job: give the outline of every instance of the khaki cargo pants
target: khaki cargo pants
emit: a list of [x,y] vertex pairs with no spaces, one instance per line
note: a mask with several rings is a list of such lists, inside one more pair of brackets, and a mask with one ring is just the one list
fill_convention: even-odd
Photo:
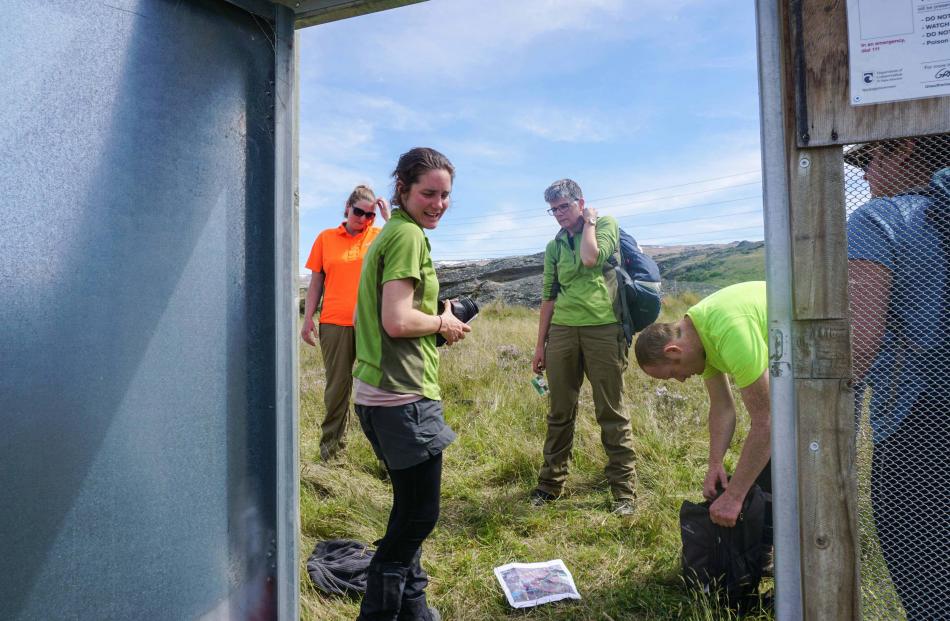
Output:
[[326,381],[324,396],[326,414],[321,427],[320,450],[322,460],[326,461],[334,458],[346,445],[346,431],[349,415],[351,394],[353,381],[352,372],[356,356],[355,343],[355,332],[354,327],[320,323],[319,328],[319,341],[324,362]]
[[545,358],[547,378],[550,391],[550,410],[547,420],[547,434],[543,451],[544,463],[539,474],[538,489],[554,495],[559,495],[568,474],[568,465],[572,449],[580,388],[586,375],[592,388],[596,419],[601,429],[601,438],[607,457],[605,472],[614,500],[629,500],[635,498],[636,476],[634,451],[629,417],[624,413],[622,401],[623,374],[627,366],[627,346],[620,323],[598,326],[575,327],[552,325],[549,332]]

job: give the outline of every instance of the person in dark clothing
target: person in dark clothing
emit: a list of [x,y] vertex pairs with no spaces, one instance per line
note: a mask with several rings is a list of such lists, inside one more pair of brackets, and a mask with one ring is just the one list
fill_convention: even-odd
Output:
[[877,533],[886,565],[909,620],[950,619],[950,377],[950,139],[948,134],[861,144],[845,153],[845,162],[863,170],[873,198],[850,215],[848,226],[849,284],[855,380],[871,390],[869,419],[872,430],[871,502]]

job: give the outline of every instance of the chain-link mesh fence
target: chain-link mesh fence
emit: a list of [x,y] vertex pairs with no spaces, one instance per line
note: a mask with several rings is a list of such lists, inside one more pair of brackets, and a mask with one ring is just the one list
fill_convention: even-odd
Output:
[[862,606],[865,619],[950,620],[950,134],[845,146],[845,185],[848,220],[849,279],[856,400],[859,504],[862,556]]

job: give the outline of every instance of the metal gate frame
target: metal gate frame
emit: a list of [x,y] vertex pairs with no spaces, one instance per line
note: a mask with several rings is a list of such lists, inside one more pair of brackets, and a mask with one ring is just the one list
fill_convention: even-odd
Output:
[[299,617],[299,568],[298,545],[300,528],[299,511],[299,368],[299,356],[296,320],[298,310],[297,265],[299,222],[298,166],[299,88],[299,37],[294,33],[297,29],[423,1],[416,0],[274,0],[228,0],[247,11],[275,21],[275,189],[274,206],[275,228],[275,272],[277,330],[276,347],[277,373],[276,384],[278,520],[277,529],[277,593],[278,619],[295,619]]
[[849,315],[843,145],[950,131],[950,96],[856,107],[849,103],[846,3],[839,0],[756,0],[758,47],[771,366],[772,442],[776,563],[776,618],[782,621],[802,619],[861,619],[861,603],[853,399]]

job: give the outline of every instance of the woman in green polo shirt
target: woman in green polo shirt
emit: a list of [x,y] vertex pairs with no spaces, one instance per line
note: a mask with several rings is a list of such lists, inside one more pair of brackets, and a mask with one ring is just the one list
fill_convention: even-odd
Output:
[[453,315],[448,304],[440,315],[437,308],[439,286],[430,256],[430,246],[424,230],[435,228],[448,208],[455,168],[444,155],[430,148],[414,148],[401,156],[393,174],[395,185],[392,216],[365,255],[359,289],[355,321],[357,362],[354,374],[356,412],[365,433],[378,457],[386,464],[393,490],[393,503],[387,528],[370,565],[359,620],[438,621],[438,613],[427,605],[424,589],[429,581],[420,564],[421,544],[434,528],[438,520],[443,449],[455,439],[455,433],[445,424],[438,381],[439,360],[434,335],[441,334],[451,346],[471,330]]

